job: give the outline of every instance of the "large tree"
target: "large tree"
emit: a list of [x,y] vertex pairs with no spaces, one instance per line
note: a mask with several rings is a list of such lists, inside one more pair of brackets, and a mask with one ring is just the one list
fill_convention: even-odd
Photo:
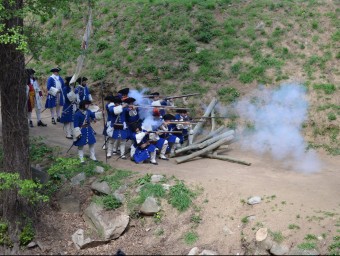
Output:
[[[19,173],[21,179],[31,179],[32,174],[30,170],[29,155],[29,131],[27,117],[26,74],[25,76],[25,55],[29,50],[28,42],[33,40],[27,40],[24,34],[24,18],[28,15],[43,15],[47,18],[59,8],[66,8],[72,2],[83,2],[79,0],[70,1],[66,0],[0,0],[0,84],[3,149],[4,154],[3,165],[4,171],[10,173]],[[20,226],[22,216],[30,216],[30,211],[29,206],[26,200],[18,195],[17,191],[12,189],[5,192],[3,196],[3,218],[8,221],[12,240],[16,243]]]

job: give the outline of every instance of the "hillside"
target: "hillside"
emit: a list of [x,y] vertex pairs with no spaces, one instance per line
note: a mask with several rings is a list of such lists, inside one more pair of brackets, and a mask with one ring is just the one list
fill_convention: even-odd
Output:
[[[94,8],[93,34],[87,54],[83,75],[89,78],[95,92],[97,83],[104,79],[110,86],[110,90],[114,91],[123,87],[156,89],[167,96],[181,93],[201,92],[206,105],[210,97],[217,96],[223,104],[227,105],[244,96],[262,84],[268,87],[276,87],[285,82],[297,82],[303,84],[307,89],[310,106],[308,120],[303,126],[305,136],[311,147],[322,148],[335,155],[340,154],[339,138],[340,100],[339,84],[340,80],[339,60],[340,56],[340,1],[292,0],[275,1],[263,0],[249,1],[245,0],[169,1],[153,0],[145,1],[121,1],[101,0],[96,3]],[[41,59],[32,61],[28,64],[35,68],[43,80],[47,77],[51,66],[59,65],[63,70],[61,74],[65,76],[73,73],[87,17],[87,6],[74,6],[69,12],[57,13],[50,22],[42,20],[43,33],[48,36],[39,53]],[[234,115],[227,122],[229,126],[236,127],[242,118]],[[191,99],[191,106],[200,105]]]

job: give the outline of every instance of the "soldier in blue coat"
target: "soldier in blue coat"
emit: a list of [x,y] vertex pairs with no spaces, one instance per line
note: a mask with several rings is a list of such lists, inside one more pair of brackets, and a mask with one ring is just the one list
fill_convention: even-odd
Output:
[[125,155],[126,140],[128,139],[128,131],[126,121],[126,109],[121,105],[122,101],[119,97],[114,97],[113,102],[109,104],[108,109],[108,115],[112,115],[110,117],[111,122],[109,128],[108,126],[107,132],[108,136],[113,137],[109,139],[107,154],[107,157],[111,157],[112,155],[117,153],[118,142],[120,145],[120,153],[121,159],[127,159]]
[[72,137],[73,129],[73,121],[75,112],[77,108],[76,103],[77,99],[77,95],[74,92],[74,91],[73,87],[69,84],[70,80],[71,82],[72,76],[70,76],[65,78],[66,82],[64,87],[63,88],[63,93],[65,97],[65,100],[61,117],[60,122],[64,124],[64,131],[66,134],[66,138],[70,139],[74,138]]
[[[174,156],[175,150],[175,149],[180,147],[180,138],[176,136],[171,133],[163,133],[165,134],[161,134],[160,137],[167,140],[169,145],[167,151],[171,150],[170,151],[170,157]],[[169,123],[177,118],[174,116],[170,114],[166,114],[163,118],[163,124],[161,125],[159,130],[168,132],[175,131],[176,127],[176,124]]]
[[52,118],[52,124],[56,124],[55,118],[55,111],[57,115],[57,121],[60,122],[60,115],[61,117],[60,108],[64,103],[64,97],[62,89],[64,86],[64,80],[59,76],[60,68],[53,68],[50,70],[53,74],[48,78],[47,82],[47,86],[48,94],[45,106],[46,109],[50,109]]
[[75,92],[78,96],[78,98],[79,102],[85,100],[92,102],[93,100],[88,87],[87,84],[88,79],[85,77],[81,77],[77,79],[78,86],[76,87]]
[[94,113],[87,109],[91,103],[88,101],[80,101],[79,108],[76,112],[74,116],[74,126],[73,133],[74,145],[78,147],[78,154],[81,162],[84,163],[84,154],[83,147],[88,144],[90,151],[90,158],[95,161],[97,161],[95,155],[95,148],[94,148],[96,141],[93,131],[92,127],[90,126],[91,122],[91,119],[101,119],[103,113],[98,111],[99,112]]
[[181,134],[177,136],[180,140],[180,143],[183,144],[183,143],[188,141],[189,145],[192,144],[192,139],[193,133],[192,128],[190,122],[190,118],[187,113],[187,110],[185,109],[179,109],[176,111],[177,113],[175,116],[176,121],[180,121],[185,123],[175,125],[177,126],[176,127],[175,131],[182,131],[182,134]]

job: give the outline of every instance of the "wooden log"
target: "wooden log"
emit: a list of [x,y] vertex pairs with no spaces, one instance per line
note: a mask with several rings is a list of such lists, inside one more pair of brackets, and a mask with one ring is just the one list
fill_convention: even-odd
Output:
[[179,164],[187,161],[198,156],[205,154],[226,143],[234,138],[233,134],[229,136],[224,138],[218,141],[203,149],[195,152],[189,155],[184,156],[176,158],[175,160],[177,164]]
[[[203,116],[204,117],[208,117],[211,113],[217,103],[218,102],[216,98],[213,98],[213,99],[207,108]],[[206,120],[206,118],[201,118],[200,122],[194,127],[193,132],[193,139],[194,139],[196,135],[200,132]]]
[[211,122],[212,126],[211,131],[212,133],[216,128],[216,121],[214,117],[215,117],[215,110],[213,109],[211,113]]
[[228,131],[223,133],[217,136],[214,136],[214,137],[199,144],[193,144],[188,146],[184,148],[179,149],[175,151],[175,154],[182,153],[191,150],[198,149],[202,149],[216,142],[217,141],[234,134],[234,130],[230,130]]
[[233,163],[237,163],[249,166],[252,164],[250,163],[245,161],[239,160],[225,156],[221,155],[219,155],[216,153],[210,153],[202,155],[202,157],[206,157],[208,158],[221,160],[228,161]]
[[200,139],[194,142],[193,144],[198,144],[213,137],[221,132],[225,129],[225,127],[223,124],[222,126],[218,128],[218,129],[213,132],[209,133],[207,136],[203,137]]

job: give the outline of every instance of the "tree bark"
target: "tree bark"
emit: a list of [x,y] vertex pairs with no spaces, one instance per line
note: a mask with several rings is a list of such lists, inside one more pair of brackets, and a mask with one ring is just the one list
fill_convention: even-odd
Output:
[[[25,73],[24,53],[16,49],[17,45],[9,43],[10,44],[0,44],[0,82],[1,104],[2,126],[2,131],[4,158],[4,172],[18,172],[21,179],[30,179],[31,175],[29,161],[29,132],[27,114],[26,78]],[[26,214],[27,206],[25,200],[18,197],[17,191],[13,189],[4,193],[3,216],[12,226],[10,226],[10,234],[12,238],[16,235],[18,227],[16,223],[22,216]],[[23,23],[23,17],[12,17],[3,21],[7,29],[16,28],[22,33]],[[23,0],[17,0],[13,1],[5,0],[3,2],[5,9],[12,13],[23,8]],[[14,4],[9,3],[14,1]]]
[[203,137],[200,139],[194,142],[193,145],[196,144],[198,144],[213,137],[218,134],[225,129],[225,127],[223,124],[222,126],[218,128],[218,129],[213,132],[210,132],[207,136]]
[[209,153],[201,156],[206,157],[208,158],[221,160],[228,161],[233,163],[237,163],[249,166],[251,165],[251,163],[244,161],[236,159],[221,155],[219,155],[215,153],[211,154],[212,153]]
[[217,116],[215,114],[215,110],[213,109],[211,113],[211,122],[212,126],[211,131],[212,133],[216,128],[216,121],[214,117]]

